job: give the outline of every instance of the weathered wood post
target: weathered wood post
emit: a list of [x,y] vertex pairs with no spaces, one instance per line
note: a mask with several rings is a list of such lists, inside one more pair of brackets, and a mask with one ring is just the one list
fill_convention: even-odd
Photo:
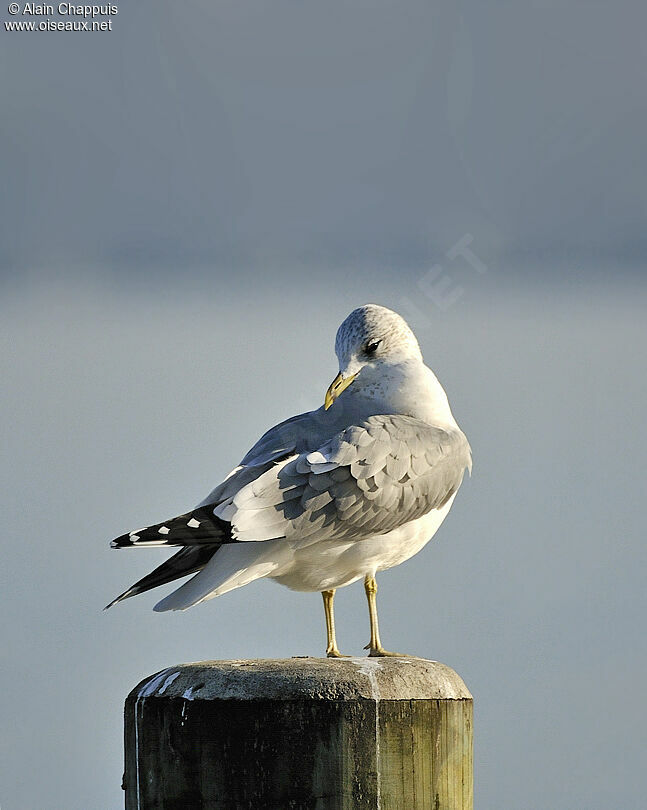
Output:
[[472,697],[459,676],[444,664],[413,658],[352,658],[339,660],[295,658],[283,660],[217,661],[173,666],[141,682],[128,696],[125,706],[125,772],[126,810],[310,810],[473,810],[472,731]]

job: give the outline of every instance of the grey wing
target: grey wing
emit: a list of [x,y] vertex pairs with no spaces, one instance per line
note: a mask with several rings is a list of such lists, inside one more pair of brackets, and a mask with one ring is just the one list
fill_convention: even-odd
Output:
[[126,533],[111,542],[113,548],[156,546],[185,546],[172,557],[112,601],[108,607],[124,599],[201,570],[223,545],[232,542],[232,533],[227,516],[232,510],[232,498],[244,487],[272,469],[284,459],[297,453],[312,441],[330,434],[331,430],[320,410],[295,416],[267,431],[232,472],[191,512],[134,532]]
[[319,411],[306,412],[292,417],[270,428],[247,453],[236,468],[199,503],[197,508],[209,505],[219,506],[218,515],[224,519],[228,519],[229,506],[236,493],[282,460],[302,451],[326,436]]
[[231,520],[234,537],[241,541],[259,541],[282,537],[300,544],[333,538],[355,540],[388,532],[433,510],[443,507],[460,486],[466,469],[471,469],[471,455],[468,442],[460,430],[434,427],[414,418],[400,415],[378,415],[340,431],[313,451],[297,453],[272,466],[232,496],[226,518]]

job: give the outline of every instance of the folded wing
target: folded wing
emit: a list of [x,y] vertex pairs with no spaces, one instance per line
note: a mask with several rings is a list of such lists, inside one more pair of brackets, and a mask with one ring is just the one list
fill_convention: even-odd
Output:
[[[192,512],[118,538],[111,544],[117,548],[153,545],[181,545],[183,549],[117,598],[114,602],[198,571],[193,581],[204,599],[210,584],[199,580],[205,567],[214,571],[214,582],[221,581],[217,553],[223,546],[230,550],[228,564],[241,583],[246,569],[257,571],[258,576],[267,575],[269,563],[253,567],[248,559],[243,565],[232,545],[252,542],[260,546],[253,556],[266,557],[263,541],[284,540],[287,548],[334,539],[357,541],[386,533],[445,505],[461,485],[465,470],[471,468],[471,455],[468,442],[460,429],[442,429],[405,415],[375,415],[322,439],[322,428],[314,413],[300,415],[277,426],[262,437],[233,472]],[[272,545],[272,566],[276,567],[277,545]]]
[[315,450],[305,451],[281,461],[244,486],[223,505],[216,507],[216,514],[227,517],[232,527],[232,536],[239,541],[260,541],[282,538],[299,545],[333,538],[355,540],[386,533],[435,509],[441,508],[459,488],[466,469],[471,469],[471,453],[466,438],[459,429],[440,429],[411,417],[399,415],[377,415],[342,430]]

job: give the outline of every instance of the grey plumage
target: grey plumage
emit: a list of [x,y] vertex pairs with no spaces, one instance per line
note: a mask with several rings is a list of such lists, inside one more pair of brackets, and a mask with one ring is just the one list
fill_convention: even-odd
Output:
[[[239,488],[230,498],[233,509],[229,511],[233,537],[239,541],[258,541],[283,537],[296,544],[305,536],[309,542],[333,538],[354,540],[386,532],[444,505],[460,486],[465,470],[471,467],[470,447],[460,429],[443,429],[429,425],[415,418],[401,415],[376,415],[341,431],[313,451],[303,452],[265,470],[254,480]],[[232,488],[238,483],[233,476]],[[271,447],[271,436],[265,440]]]

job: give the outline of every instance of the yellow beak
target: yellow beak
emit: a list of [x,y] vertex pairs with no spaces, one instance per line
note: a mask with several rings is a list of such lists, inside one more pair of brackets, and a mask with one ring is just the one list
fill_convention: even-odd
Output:
[[325,395],[324,406],[325,410],[328,410],[333,403],[339,396],[353,381],[357,376],[359,372],[358,372],[346,378],[344,378],[340,372],[335,378],[329,387]]

